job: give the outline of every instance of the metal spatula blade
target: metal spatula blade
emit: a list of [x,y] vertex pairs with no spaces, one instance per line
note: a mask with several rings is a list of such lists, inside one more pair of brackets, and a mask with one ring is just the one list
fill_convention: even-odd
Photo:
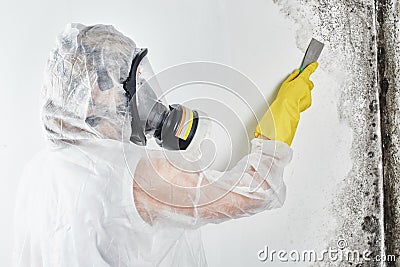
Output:
[[301,72],[310,64],[313,62],[317,61],[324,47],[324,44],[313,38],[312,39],[308,47],[302,62],[300,69]]

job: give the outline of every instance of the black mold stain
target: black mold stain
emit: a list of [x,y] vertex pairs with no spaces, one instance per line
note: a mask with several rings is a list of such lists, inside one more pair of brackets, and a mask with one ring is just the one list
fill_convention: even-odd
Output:
[[369,105],[369,109],[371,113],[377,113],[378,109],[378,105],[376,100],[372,100],[370,104]]
[[377,233],[379,230],[379,220],[373,215],[369,216],[364,217],[364,220],[362,224],[362,229],[367,232],[372,234],[373,233]]
[[391,142],[391,137],[390,135],[386,133],[386,134],[383,135],[383,145],[384,149],[386,147],[388,147]]

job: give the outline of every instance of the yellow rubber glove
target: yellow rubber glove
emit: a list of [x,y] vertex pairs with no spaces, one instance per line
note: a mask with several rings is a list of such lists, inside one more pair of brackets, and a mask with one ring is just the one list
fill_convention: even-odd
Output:
[[300,113],[302,112],[311,106],[311,91],[314,86],[309,76],[318,68],[318,63],[314,62],[307,66],[301,74],[299,69],[297,69],[284,81],[280,88],[276,98],[257,126],[254,134],[256,138],[261,137],[265,137],[271,140],[278,140],[284,142],[290,146],[294,137],[300,117]]

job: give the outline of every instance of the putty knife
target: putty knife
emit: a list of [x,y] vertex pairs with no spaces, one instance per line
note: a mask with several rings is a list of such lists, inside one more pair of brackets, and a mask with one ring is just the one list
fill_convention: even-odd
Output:
[[313,38],[312,39],[308,47],[304,57],[300,68],[300,72],[302,72],[307,66],[313,62],[317,61],[323,49],[324,45],[324,44]]

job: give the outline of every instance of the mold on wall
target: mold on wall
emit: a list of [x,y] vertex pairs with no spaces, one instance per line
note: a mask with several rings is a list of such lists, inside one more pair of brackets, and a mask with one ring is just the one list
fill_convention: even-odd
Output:
[[[400,36],[399,13],[400,9],[398,1],[388,0],[376,1],[377,15],[378,49],[378,76],[380,100],[380,106],[382,137],[383,161],[384,185],[384,212],[385,241],[387,254],[400,255],[400,149],[399,141],[400,133],[400,125],[399,120],[400,110],[400,46],[399,41]],[[400,265],[399,258],[396,264]]]
[[[346,239],[348,248],[361,251],[366,250],[371,251],[371,255],[380,255],[385,252],[383,195],[383,184],[380,110],[380,106],[377,75],[378,63],[376,29],[376,10],[374,1],[328,1],[324,0],[296,1],[274,0],[288,18],[294,20],[298,26],[297,35],[297,42],[299,49],[304,48],[311,37],[317,38],[326,44],[326,50],[321,61],[321,67],[328,71],[334,76],[340,72],[344,72],[345,78],[341,83],[341,89],[339,103],[337,107],[340,119],[353,129],[352,153],[352,168],[348,175],[343,179],[341,189],[336,192],[336,197],[332,204],[332,212],[338,222],[335,235],[325,242],[327,246],[334,247],[338,238]],[[379,263],[362,260],[362,266],[384,266],[385,263]]]

